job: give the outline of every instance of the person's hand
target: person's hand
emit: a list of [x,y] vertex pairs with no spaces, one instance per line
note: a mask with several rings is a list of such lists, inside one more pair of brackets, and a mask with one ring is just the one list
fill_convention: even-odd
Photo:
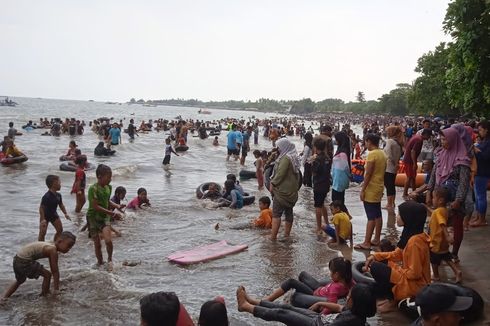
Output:
[[452,202],[450,206],[451,208],[455,210],[459,210],[461,207],[461,203],[458,201],[456,200]]
[[360,200],[363,201],[364,201],[365,197],[365,190],[361,190],[360,195]]
[[321,306],[322,305],[318,302],[316,303],[314,303],[311,307],[310,305],[309,310],[316,311],[318,311]]
[[70,216],[66,213],[64,214],[66,219],[71,221],[71,220]]
[[365,264],[363,268],[363,271],[366,272],[368,271],[370,266],[375,260],[375,259],[373,255],[370,255],[366,260]]
[[119,208],[117,209],[121,209],[120,210],[125,208],[127,206],[124,204],[119,204]]

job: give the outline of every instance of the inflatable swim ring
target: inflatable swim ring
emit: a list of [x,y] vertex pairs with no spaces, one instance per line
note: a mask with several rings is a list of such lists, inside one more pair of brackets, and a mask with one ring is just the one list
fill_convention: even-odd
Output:
[[[469,323],[473,322],[477,320],[482,316],[484,308],[484,302],[480,294],[471,288],[456,284],[446,283],[436,283],[439,285],[443,285],[453,290],[457,296],[472,297],[473,303],[471,307],[460,313],[463,317],[461,324]],[[399,310],[403,312],[407,317],[413,320],[417,319],[419,316],[416,305],[415,304],[415,300],[411,298],[407,298],[399,302],[398,306]]]
[[363,272],[362,269],[364,267],[365,263],[364,261],[360,261],[358,262],[354,262],[352,265],[352,277],[356,282],[357,283],[362,283],[370,285],[374,285],[375,281],[371,275],[367,272]]
[[63,155],[59,157],[59,160],[62,161],[71,161],[72,159],[72,157],[71,156]]
[[255,196],[251,195],[250,195],[247,193],[245,193],[243,197],[243,204],[244,206],[253,204],[255,200]]
[[180,146],[176,146],[175,149],[176,152],[184,152],[188,150],[189,148],[188,146],[184,145],[178,145]]
[[[405,184],[407,177],[405,173],[398,173],[396,176],[395,182],[395,186],[399,187],[403,187]],[[418,173],[415,180],[416,187],[419,187],[423,185],[425,181],[426,177],[426,174],[420,173]]]
[[[64,161],[66,162],[61,163],[59,167],[60,170],[63,171],[74,172],[77,170],[77,166],[75,165],[69,164],[70,162],[68,161]],[[96,166],[95,165],[91,163],[87,163],[85,170],[92,170],[96,168]]]
[[256,172],[254,171],[241,170],[239,173],[240,180],[241,179],[247,179],[256,178]]
[[213,183],[217,185],[217,188],[220,193],[222,192],[222,188],[220,184],[215,182],[207,182],[200,185],[196,188],[196,197],[199,199],[201,199],[205,191],[207,191],[210,183]]
[[9,165],[26,162],[28,159],[28,157],[24,155],[20,155],[22,156],[12,157],[2,158],[0,161],[1,164],[4,165]]

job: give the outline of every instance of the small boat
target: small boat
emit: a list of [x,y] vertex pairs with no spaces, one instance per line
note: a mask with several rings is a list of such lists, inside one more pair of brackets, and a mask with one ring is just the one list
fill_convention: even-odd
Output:
[[19,104],[11,100],[7,97],[2,101],[0,101],[0,106],[5,106],[14,107]]
[[201,109],[197,112],[200,114],[210,114],[213,112],[206,110]]

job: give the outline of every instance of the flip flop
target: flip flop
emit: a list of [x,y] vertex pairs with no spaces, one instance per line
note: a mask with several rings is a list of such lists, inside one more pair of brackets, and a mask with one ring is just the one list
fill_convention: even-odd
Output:
[[360,244],[358,244],[354,246],[354,249],[361,250],[372,250],[372,248],[370,247],[365,247]]
[[476,224],[470,224],[470,227],[483,227],[488,226],[488,223],[480,223]]

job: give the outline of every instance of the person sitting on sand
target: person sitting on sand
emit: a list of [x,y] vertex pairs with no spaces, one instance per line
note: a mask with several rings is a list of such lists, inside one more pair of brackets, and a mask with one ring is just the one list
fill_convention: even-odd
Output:
[[[397,225],[403,228],[402,234],[395,250],[391,252],[378,252],[374,253],[367,258],[365,265],[364,270],[370,272],[376,282],[377,297],[384,300],[379,302],[378,307],[378,312],[388,312],[396,309],[396,302],[406,298],[415,296],[421,288],[430,283],[431,279],[430,274],[430,247],[429,249],[430,237],[424,231],[425,222],[427,217],[427,211],[424,205],[412,201],[408,201],[399,205],[399,214],[397,217]],[[388,264],[383,263],[384,259],[388,261]]]
[[[375,315],[376,311],[376,303],[373,294],[369,285],[360,283],[355,285],[349,293],[345,306],[329,302],[318,302],[314,304],[308,309],[299,308],[286,304],[278,304],[263,300],[262,301],[249,297],[242,285],[237,290],[237,295],[238,311],[251,313],[256,317],[268,321],[276,321],[281,322],[289,326],[338,326],[342,325],[359,326],[369,325],[366,321],[367,318]],[[328,315],[315,312],[321,309],[323,310],[326,308],[332,313]]]
[[[55,294],[59,293],[60,280],[60,276],[58,264],[58,252],[66,253],[72,248],[76,241],[76,237],[69,231],[62,232],[54,243],[40,241],[31,243],[22,247],[17,253],[13,261],[13,267],[16,280],[5,292],[2,299],[4,300],[9,297],[17,290],[19,286],[25,282],[27,278],[34,279],[38,279],[41,275],[43,278],[41,297],[49,294],[51,277],[53,277],[53,285]],[[43,258],[48,258],[51,271],[44,268],[37,260]]]

